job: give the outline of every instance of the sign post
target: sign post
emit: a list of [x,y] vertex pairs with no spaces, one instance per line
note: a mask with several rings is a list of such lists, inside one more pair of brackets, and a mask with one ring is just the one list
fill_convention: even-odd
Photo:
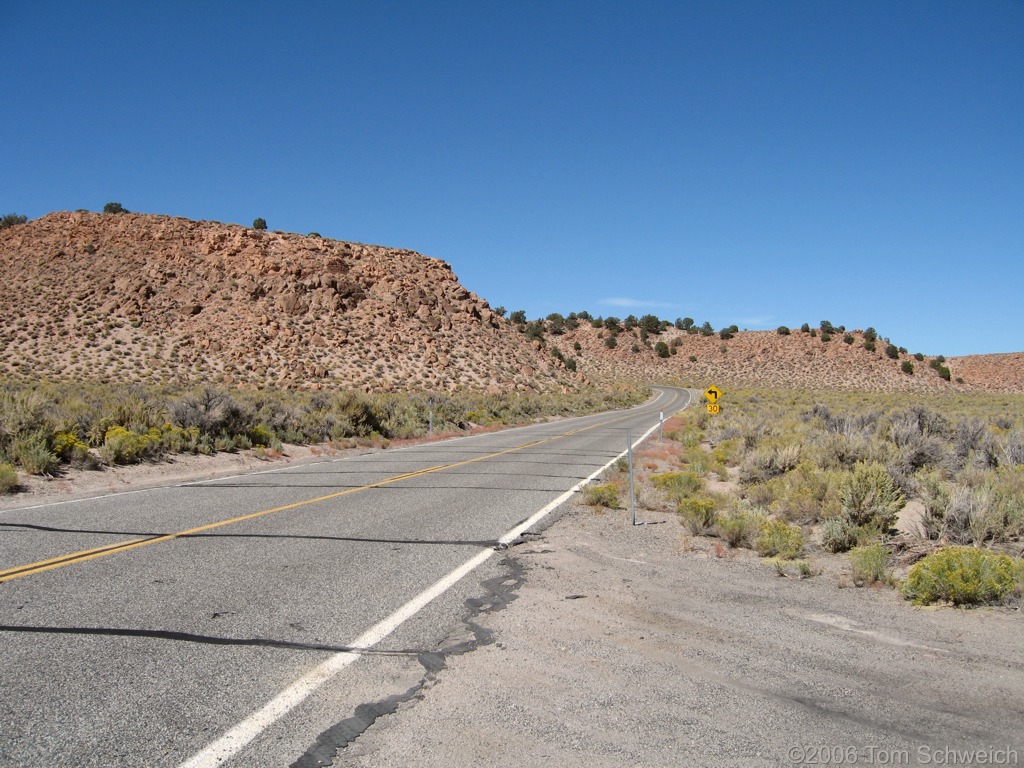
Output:
[[634,487],[634,474],[632,448],[631,430],[627,430],[627,455],[629,467],[630,500],[631,520],[631,525],[636,526],[635,494]]

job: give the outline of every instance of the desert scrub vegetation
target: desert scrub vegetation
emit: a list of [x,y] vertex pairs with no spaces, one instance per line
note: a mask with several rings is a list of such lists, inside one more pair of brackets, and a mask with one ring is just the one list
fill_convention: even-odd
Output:
[[732,548],[753,548],[756,540],[766,521],[764,514],[756,509],[749,501],[740,499],[719,515],[716,521],[716,534],[721,538]]
[[890,552],[886,547],[879,543],[864,545],[850,549],[850,563],[854,585],[861,586],[876,584],[891,584],[892,576],[889,568]]
[[705,466],[698,461],[691,463],[692,453],[683,452],[676,458],[680,464],[688,467],[687,471],[652,474],[648,479],[666,502],[668,507],[675,511],[684,527],[693,535],[703,535],[715,529],[718,518],[718,510],[724,503],[724,498],[719,494],[708,493],[702,475],[707,471]]
[[24,214],[11,213],[3,216],[0,220],[0,229],[4,229],[26,223],[28,219]]
[[718,517],[717,507],[721,502],[721,498],[714,495],[702,494],[681,499],[678,505],[677,513],[682,524],[692,535],[703,535],[715,530]]
[[[709,468],[715,461],[732,470],[735,483],[729,497],[720,496],[712,531],[732,546],[750,546],[768,557],[795,557],[808,548],[830,553],[847,552],[855,583],[896,584],[908,567],[949,545],[967,547],[983,554],[968,556],[988,563],[987,555],[1008,557],[1020,574],[1024,542],[1024,397],[1017,395],[886,395],[862,393],[732,390],[722,400],[722,413],[713,417],[701,412],[687,413],[670,435],[690,452],[703,452],[703,460],[690,456],[691,466]],[[935,586],[922,592],[923,566],[903,592],[918,602],[926,592],[950,603],[970,604],[956,596],[955,568],[945,567],[932,576]],[[1006,594],[1020,593],[1019,583]]]
[[180,452],[205,454],[258,447],[279,450],[283,442],[307,444],[335,441],[345,445],[384,444],[391,440],[462,431],[472,427],[523,423],[556,416],[571,416],[633,406],[645,400],[649,392],[639,388],[593,389],[566,395],[493,394],[367,394],[361,391],[299,392],[280,390],[186,389],[139,385],[109,386],[92,383],[41,382],[33,384],[0,381],[0,461],[30,474],[49,475],[66,466],[85,468],[157,460]]
[[912,567],[902,587],[903,594],[917,604],[925,605],[941,601],[957,605],[967,605],[997,603],[1015,594],[1019,596],[1024,586],[1024,563],[1007,555],[971,547],[951,546],[929,555]]
[[620,505],[619,489],[615,483],[610,482],[598,484],[590,484],[583,489],[583,501],[586,505],[594,507],[602,507],[612,509],[618,508]]
[[0,494],[11,492],[18,486],[17,470],[11,464],[5,463],[0,463]]
[[[935,533],[949,511],[958,518],[955,497],[968,489],[986,490],[968,506],[975,510],[997,506],[1008,525],[1019,517],[1011,501],[1020,489],[1024,460],[1024,397],[1014,396],[929,397],[929,405],[910,402],[910,396],[853,395],[842,393],[779,393],[738,391],[729,398],[719,419],[703,419],[703,439],[711,448],[723,444],[741,452],[740,493],[768,506],[793,493],[815,500],[801,509],[812,519],[800,520],[807,524],[842,514],[855,525],[888,530],[909,498],[925,500]],[[1011,528],[1002,537],[1024,534]]]
[[899,512],[905,504],[905,497],[885,467],[877,463],[857,462],[849,473],[844,474],[840,483],[839,495],[842,506],[842,514],[853,526],[877,530],[881,533],[890,530],[896,522]]
[[762,524],[754,543],[754,547],[762,557],[776,557],[780,559],[796,559],[803,550],[805,542],[804,534],[799,526],[791,525],[781,520],[775,519],[769,519]]

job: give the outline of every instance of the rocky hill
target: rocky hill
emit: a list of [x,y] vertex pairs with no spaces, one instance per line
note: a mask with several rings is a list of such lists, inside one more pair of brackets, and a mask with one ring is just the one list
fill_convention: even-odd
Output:
[[156,215],[58,212],[0,231],[0,270],[3,276],[0,377],[77,379],[159,383],[204,382],[234,385],[300,387],[344,386],[378,390],[546,390],[571,388],[584,380],[530,342],[492,311],[488,303],[461,286],[447,263],[409,251]]
[[[706,336],[669,328],[642,340],[639,327],[614,333],[582,321],[577,328],[559,334],[545,333],[547,347],[574,361],[577,368],[591,378],[634,378],[650,382],[677,381],[687,386],[702,387],[712,383],[724,386],[818,389],[879,392],[952,392],[961,391],[1024,392],[1024,354],[984,355],[949,359],[915,355],[890,348],[885,339],[872,339],[862,330],[832,333],[829,339],[816,328],[814,334],[794,330],[786,336],[774,331],[739,331],[726,340],[717,334]],[[656,351],[659,341],[667,347],[668,357],[662,359]],[[609,348],[608,339],[615,334],[614,347]]]
[[[901,392],[983,391],[1024,392],[1024,353],[946,359],[918,358],[895,350],[859,331],[832,333],[744,331],[725,339],[668,328],[643,340],[639,327],[610,331],[587,322],[514,324],[461,285],[447,263],[410,251],[157,215],[62,212],[0,230],[3,324],[0,328],[0,378],[86,380],[172,384],[195,382],[255,387],[348,388],[382,391],[565,391],[590,381],[680,382],[692,386],[759,386]],[[668,357],[657,355],[658,341],[667,347]]]
[[969,388],[997,392],[1024,392],[1024,353],[1007,353],[1005,354],[973,355],[951,358],[949,365],[955,373]]

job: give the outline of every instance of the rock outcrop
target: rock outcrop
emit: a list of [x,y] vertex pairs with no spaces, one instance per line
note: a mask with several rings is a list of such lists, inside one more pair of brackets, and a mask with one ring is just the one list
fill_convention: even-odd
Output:
[[304,388],[351,387],[379,390],[564,390],[582,381],[559,361],[537,351],[484,301],[461,285],[447,263],[409,251],[156,215],[58,212],[0,232],[0,266],[3,282],[0,376],[36,377],[165,383],[200,382]]

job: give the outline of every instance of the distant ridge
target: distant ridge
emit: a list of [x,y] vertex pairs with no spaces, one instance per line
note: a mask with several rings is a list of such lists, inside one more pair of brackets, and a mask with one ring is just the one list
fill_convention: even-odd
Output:
[[[852,344],[842,341],[846,333],[834,333],[829,341],[823,341],[820,332],[813,336],[795,329],[788,335],[780,335],[775,331],[739,331],[727,340],[714,336],[691,335],[673,328],[648,338],[649,343],[677,344],[674,355],[662,361],[639,340],[639,333],[620,332],[614,349],[606,348],[607,333],[586,325],[552,343],[571,350],[576,342],[582,347],[579,369],[591,377],[632,375],[656,381],[670,375],[689,385],[700,386],[703,382],[736,386],[838,390],[876,392],[954,392],[959,391],[1024,392],[1024,354],[975,356],[947,359],[925,356],[919,361],[911,354],[897,352],[895,359],[886,355],[887,341],[877,339],[874,352],[866,348],[863,330],[851,330]],[[940,376],[939,366],[949,369],[949,381]],[[912,373],[905,372],[904,366],[912,367]],[[641,352],[631,351],[637,345]]]
[[956,376],[961,378],[969,388],[996,392],[1024,392],[1024,352],[1011,353],[961,356],[951,359],[949,365]]

